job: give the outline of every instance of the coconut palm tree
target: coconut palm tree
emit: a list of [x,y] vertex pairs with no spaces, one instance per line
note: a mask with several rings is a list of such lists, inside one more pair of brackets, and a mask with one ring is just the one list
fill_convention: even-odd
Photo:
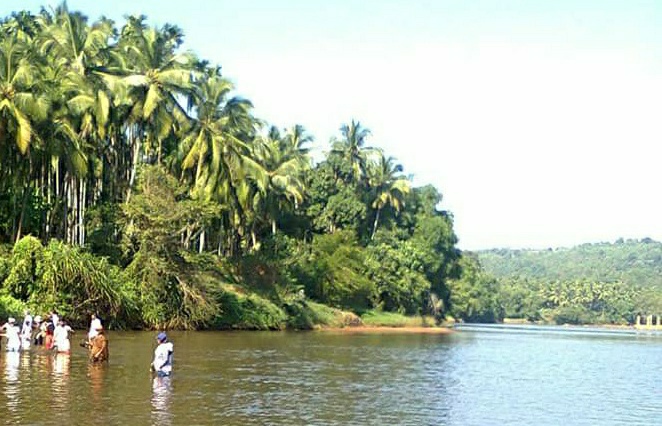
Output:
[[351,170],[351,179],[358,183],[365,183],[367,168],[368,158],[375,150],[371,147],[365,145],[367,139],[370,134],[369,130],[361,126],[360,122],[352,120],[349,125],[343,124],[340,129],[342,137],[333,141],[331,154],[339,155],[349,166]]
[[[253,104],[242,98],[227,98],[233,88],[231,83],[222,77],[218,67],[206,70],[196,82],[190,101],[195,117],[186,132],[180,145],[181,169],[184,176],[188,175],[193,185],[193,195],[208,200],[216,200],[226,207],[226,224],[236,228],[244,228],[247,216],[246,211],[252,208],[254,192],[250,189],[254,187],[261,191],[265,191],[268,184],[268,178],[262,167],[254,158],[252,151],[253,134],[256,122],[250,113]],[[248,185],[248,178],[254,185]]]
[[188,95],[192,88],[192,67],[196,60],[192,54],[175,52],[182,42],[182,32],[176,27],[167,25],[160,29],[150,28],[145,25],[145,16],[130,17],[121,32],[117,48],[118,52],[113,57],[114,63],[103,77],[112,93],[117,93],[116,104],[128,110],[128,121],[126,131],[129,135],[130,151],[130,169],[129,184],[126,199],[130,199],[130,191],[135,179],[137,166],[141,159],[141,152],[147,160],[161,163],[163,154],[163,145],[167,138],[172,136],[178,131],[182,131],[188,126],[189,118],[179,100]]
[[[32,190],[33,154],[31,149],[40,144],[40,136],[34,129],[36,124],[45,120],[49,111],[49,103],[39,85],[38,68],[34,59],[35,55],[31,42],[24,37],[20,37],[18,32],[4,32],[0,37],[0,148],[3,174],[8,173],[12,180],[11,186],[14,197],[14,211],[19,210],[20,214],[13,227],[15,240],[20,239],[27,202]],[[4,186],[7,182],[2,175]]]
[[303,176],[305,171],[310,168],[310,159],[308,155],[309,149],[303,146],[313,140],[312,136],[307,134],[303,126],[297,125],[287,131],[284,137],[280,137],[280,133],[275,126],[271,128],[266,137],[261,139],[262,147],[258,154],[259,161],[263,166],[267,173],[269,181],[268,187],[265,192],[260,194],[264,212],[271,224],[271,232],[275,235],[277,228],[277,218],[279,213],[291,206],[297,208],[302,202],[305,189]]
[[403,168],[400,164],[396,164],[393,157],[386,157],[380,152],[377,163],[369,163],[372,165],[368,168],[369,184],[373,197],[372,207],[376,209],[371,238],[372,240],[376,233],[382,209],[390,205],[397,214],[403,208],[405,196],[411,192],[410,181],[401,175]]
[[109,41],[113,34],[113,22],[103,19],[89,26],[85,16],[78,12],[70,13],[64,3],[55,9],[52,14],[43,13],[40,22],[43,30],[37,38],[40,52],[47,60],[43,79],[49,82],[47,91],[54,105],[51,121],[56,128],[48,142],[50,162],[56,170],[56,184],[59,189],[60,162],[64,168],[63,183],[64,197],[56,190],[56,199],[65,199],[64,230],[67,241],[81,245],[85,243],[85,213],[88,202],[88,187],[97,188],[93,193],[98,193],[101,180],[95,180],[95,174],[87,175],[87,162],[94,163],[100,156],[99,149],[106,137],[110,106],[110,97],[102,83],[100,73],[109,58]]

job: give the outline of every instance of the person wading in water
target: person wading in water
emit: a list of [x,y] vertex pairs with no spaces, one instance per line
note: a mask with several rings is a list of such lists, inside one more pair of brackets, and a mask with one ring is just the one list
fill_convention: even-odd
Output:
[[154,352],[154,358],[151,367],[152,371],[156,372],[157,376],[162,377],[169,376],[172,371],[174,345],[168,341],[166,333],[162,332],[157,335],[157,340],[159,343]]
[[109,355],[108,350],[108,339],[107,339],[103,328],[101,324],[97,324],[95,329],[96,335],[90,339],[89,348],[89,358],[91,362],[96,363],[100,363],[108,360]]

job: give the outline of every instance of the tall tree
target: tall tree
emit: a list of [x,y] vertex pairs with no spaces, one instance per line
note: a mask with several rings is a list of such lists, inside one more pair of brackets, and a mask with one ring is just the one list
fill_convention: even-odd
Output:
[[395,163],[394,157],[386,157],[381,151],[377,163],[372,163],[368,169],[369,183],[373,199],[372,206],[375,210],[375,217],[371,237],[373,240],[378,226],[381,210],[390,205],[397,214],[404,204],[405,197],[410,191],[410,185],[408,180],[401,175],[403,169],[402,165]]
[[[255,161],[251,152],[251,145],[254,135],[255,120],[250,113],[252,105],[249,101],[237,97],[229,98],[233,85],[221,76],[219,68],[213,68],[206,71],[196,82],[191,101],[195,118],[180,144],[181,168],[192,179],[194,195],[209,200],[215,200],[226,206],[223,222],[243,235],[246,222],[246,211],[252,203],[250,186],[246,182],[250,177],[262,191],[266,190],[268,178],[261,165]],[[234,252],[238,248],[237,233],[231,232],[226,243]]]
[[366,140],[370,134],[369,130],[361,126],[360,122],[352,120],[349,125],[343,124],[340,129],[341,135],[341,139],[335,139],[332,144],[332,154],[340,156],[350,168],[350,176],[345,177],[359,183],[364,183],[367,175],[367,169],[368,157],[375,149],[366,145]]

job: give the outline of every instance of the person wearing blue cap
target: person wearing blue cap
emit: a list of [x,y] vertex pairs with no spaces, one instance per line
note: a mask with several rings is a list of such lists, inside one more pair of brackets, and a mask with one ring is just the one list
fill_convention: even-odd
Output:
[[160,377],[169,376],[172,371],[173,359],[174,345],[169,341],[165,332],[160,332],[157,336],[158,345],[154,352],[154,358],[150,369],[155,372]]

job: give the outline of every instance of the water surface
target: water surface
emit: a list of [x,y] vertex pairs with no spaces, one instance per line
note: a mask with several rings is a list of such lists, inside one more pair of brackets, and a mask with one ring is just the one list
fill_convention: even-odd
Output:
[[175,347],[175,372],[171,378],[154,379],[149,371],[155,333],[139,332],[110,332],[110,364],[101,367],[88,365],[85,350],[73,344],[72,356],[53,356],[34,349],[28,353],[0,353],[0,401],[4,401],[0,417],[7,424],[85,424],[92,415],[100,424],[209,425],[554,425],[655,425],[662,419],[662,336],[630,333],[573,332],[560,328],[530,329],[474,327],[450,335],[380,334],[349,334],[326,332],[169,332]]

